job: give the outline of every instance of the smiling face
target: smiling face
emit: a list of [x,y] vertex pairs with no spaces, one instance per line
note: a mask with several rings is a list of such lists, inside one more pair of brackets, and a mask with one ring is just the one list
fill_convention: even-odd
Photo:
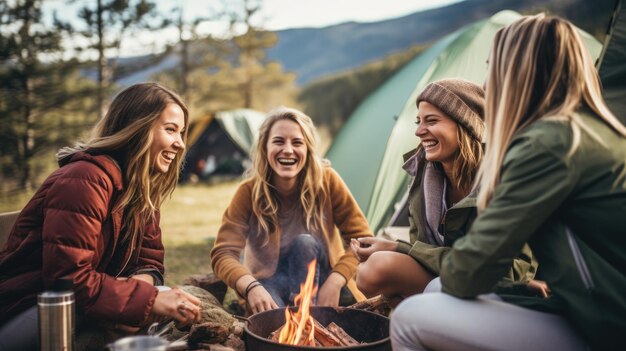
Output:
[[269,137],[266,145],[268,162],[273,171],[272,179],[272,183],[280,189],[285,190],[293,189],[297,182],[297,177],[304,167],[307,159],[307,148],[304,135],[298,123],[287,119],[283,119],[275,122],[269,132]]
[[434,105],[426,101],[421,101],[418,106],[419,112],[417,118],[417,128],[415,135],[421,139],[421,144],[425,151],[427,161],[440,162],[446,168],[451,168],[455,157],[459,149],[458,136],[458,126],[456,122],[445,114]]
[[161,173],[167,173],[172,163],[180,152],[184,150],[185,146],[182,139],[185,126],[185,119],[184,112],[178,104],[173,103],[169,103],[155,122],[153,129],[153,141],[150,150],[150,159],[153,160],[153,171]]

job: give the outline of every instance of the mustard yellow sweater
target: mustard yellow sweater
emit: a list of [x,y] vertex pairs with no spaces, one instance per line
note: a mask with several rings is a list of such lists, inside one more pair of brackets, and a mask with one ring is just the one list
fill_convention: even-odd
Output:
[[[224,214],[214,247],[211,252],[211,262],[214,273],[233,289],[237,280],[249,273],[258,279],[268,278],[275,273],[280,253],[280,229],[271,235],[265,247],[256,234],[257,227],[252,210],[252,180],[245,180],[239,187]],[[348,282],[347,286],[358,301],[364,300],[364,296],[356,287],[354,277],[358,261],[350,251],[346,252],[350,239],[372,235],[366,219],[344,182],[332,168],[328,166],[324,168],[324,184],[326,192],[330,197],[330,201],[326,201],[324,209],[324,232],[323,239],[328,249],[329,262],[333,272],[341,274]],[[240,257],[244,250],[244,263],[240,264]]]

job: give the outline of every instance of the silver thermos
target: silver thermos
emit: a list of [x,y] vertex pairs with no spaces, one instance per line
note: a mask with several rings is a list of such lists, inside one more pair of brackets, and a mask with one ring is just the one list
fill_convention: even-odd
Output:
[[75,302],[71,279],[59,279],[53,285],[51,290],[38,294],[39,333],[40,351],[72,351],[74,347],[75,315]]

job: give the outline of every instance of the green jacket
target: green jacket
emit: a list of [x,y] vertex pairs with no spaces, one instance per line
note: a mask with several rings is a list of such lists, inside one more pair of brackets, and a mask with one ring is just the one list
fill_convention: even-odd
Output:
[[[588,112],[580,112],[582,120],[596,135],[596,139],[584,130],[580,133],[580,143],[572,157],[566,157],[574,141],[572,129],[569,123],[543,120],[536,122],[516,134],[506,154],[501,170],[500,182],[489,205],[474,222],[468,234],[455,242],[453,248],[440,262],[439,269],[444,292],[466,299],[489,291],[509,267],[512,259],[527,241],[541,264],[540,274],[552,291],[551,298],[510,298],[509,302],[558,313],[569,319],[578,332],[596,349],[626,349],[626,217],[626,139]],[[566,226],[571,230],[571,235],[566,235]]]
[[[476,194],[472,193],[450,208],[445,215],[443,225],[438,228],[443,234],[443,242],[438,243],[429,238],[426,221],[424,192],[426,168],[428,163],[424,158],[423,150],[417,154],[415,150],[404,155],[406,171],[414,177],[409,189],[409,209],[410,235],[411,243],[399,242],[398,251],[408,254],[434,274],[439,275],[440,261],[451,248],[455,241],[466,234],[477,215],[476,200]],[[513,263],[507,273],[503,275],[503,280],[498,288],[502,289],[513,283],[525,283],[534,278],[538,263],[533,258],[532,252],[526,244],[523,249]]]

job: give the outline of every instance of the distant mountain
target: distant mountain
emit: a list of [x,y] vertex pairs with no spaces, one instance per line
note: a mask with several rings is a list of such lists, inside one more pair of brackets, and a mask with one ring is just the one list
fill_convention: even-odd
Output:
[[282,62],[284,70],[297,72],[297,83],[305,84],[320,77],[360,66],[366,63],[383,57],[392,52],[404,50],[414,45],[432,42],[453,31],[476,21],[486,18],[503,9],[510,9],[521,13],[542,10],[569,18],[579,26],[588,31],[596,30],[594,19],[601,21],[600,27],[604,30],[614,6],[613,1],[567,0],[554,1],[538,0],[468,0],[447,6],[415,13],[399,18],[371,23],[360,23],[350,22],[322,28],[289,29],[277,32],[279,39],[278,44],[268,52],[268,58]]
[[[268,51],[268,59],[281,62],[285,70],[296,72],[298,85],[303,85],[323,77],[355,68],[384,57],[391,53],[403,51],[412,46],[430,43],[455,30],[476,21],[486,18],[503,9],[511,9],[521,13],[533,13],[544,11],[567,18],[583,29],[599,37],[603,35],[614,7],[614,1],[604,0],[599,1],[587,0],[466,0],[452,5],[414,13],[403,17],[378,22],[366,23],[351,22],[320,28],[299,28],[278,31],[278,44]],[[118,66],[123,67],[126,61],[132,62],[134,69],[127,69],[116,77],[116,82],[122,85],[127,85],[146,80],[153,74],[165,69],[173,68],[180,62],[175,54],[165,54],[155,61],[155,56],[146,56],[145,68],[139,69],[138,58],[128,59],[120,59]]]

